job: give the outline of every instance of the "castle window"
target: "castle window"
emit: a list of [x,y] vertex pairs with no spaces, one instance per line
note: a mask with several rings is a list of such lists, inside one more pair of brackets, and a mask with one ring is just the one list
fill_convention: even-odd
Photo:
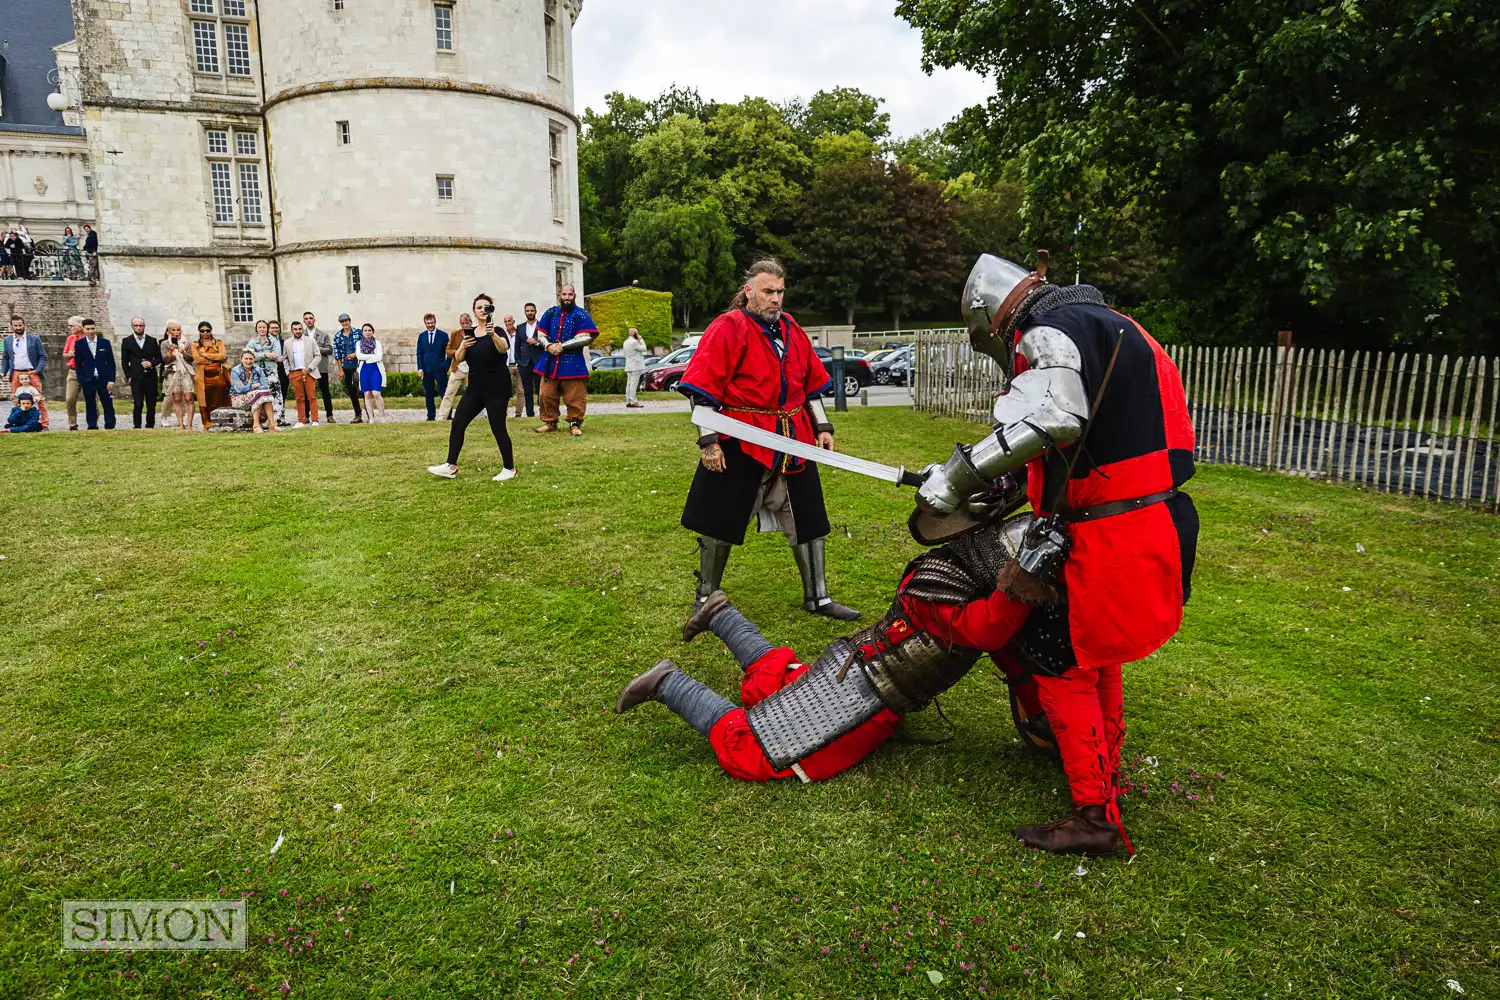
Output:
[[564,165],[564,139],[566,134],[565,127],[558,123],[552,122],[549,131],[549,150],[551,197],[554,222],[561,223],[565,221],[564,179],[563,175]]
[[436,180],[437,198],[441,201],[452,201],[454,197],[454,177],[451,175],[437,175]]
[[259,226],[264,224],[258,132],[226,127],[207,127],[204,133],[213,219],[216,226],[231,227],[236,225]]
[[339,145],[350,145],[352,140],[350,125],[348,121],[341,120],[336,122],[336,131],[337,141]]
[[361,290],[361,278],[359,265],[353,266],[346,266],[346,288],[348,294],[358,294]]
[[557,0],[547,0],[544,12],[544,31],[547,71],[550,77],[560,82],[563,78],[563,64],[564,60],[563,37],[558,17]]
[[343,11],[345,8],[345,0],[332,0],[332,9],[335,11]]
[[201,76],[228,77],[243,81],[249,80],[253,73],[250,40],[249,7],[246,0],[191,0],[190,7],[195,72]]
[[454,52],[453,27],[453,5],[446,3],[436,3],[434,7],[436,46],[437,52]]
[[234,323],[254,323],[254,315],[251,276],[243,272],[232,272],[227,275],[227,286],[231,318]]
[[571,285],[573,281],[571,264],[559,262],[555,264],[555,280],[556,288],[560,290],[565,285]]
[[216,26],[213,22],[193,21],[193,29],[196,66],[197,72],[205,74],[219,74],[219,63]]

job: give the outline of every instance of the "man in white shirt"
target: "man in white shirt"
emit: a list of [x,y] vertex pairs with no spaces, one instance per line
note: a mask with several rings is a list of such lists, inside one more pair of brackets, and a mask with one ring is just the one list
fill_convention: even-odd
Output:
[[512,385],[513,416],[518,419],[522,414],[522,385],[518,365],[518,330],[513,315],[508,314],[503,317],[503,326],[509,339],[509,346],[507,359]]
[[333,353],[333,344],[332,335],[317,328],[314,313],[307,311],[303,313],[304,333],[318,345],[320,353],[320,360],[318,366],[318,384],[321,394],[326,422],[331,424],[335,423],[330,388],[331,380],[329,376],[329,359]]
[[22,388],[29,386],[35,390],[33,396],[39,408],[41,425],[44,431],[49,425],[49,417],[43,391],[43,383],[46,355],[44,345],[39,337],[26,331],[25,318],[19,315],[13,315],[10,321],[10,333],[5,339],[0,374],[9,379],[12,399],[17,399],[16,393]]
[[297,420],[292,426],[297,429],[307,425],[319,427],[317,389],[320,373],[321,350],[316,340],[307,334],[302,322],[294,320],[291,325],[291,337],[285,341],[283,350],[288,378],[296,400]]

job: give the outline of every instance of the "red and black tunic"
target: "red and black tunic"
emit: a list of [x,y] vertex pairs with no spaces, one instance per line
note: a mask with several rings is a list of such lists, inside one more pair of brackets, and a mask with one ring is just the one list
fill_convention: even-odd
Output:
[[[707,328],[678,386],[679,390],[747,424],[812,444],[817,436],[805,402],[825,391],[832,383],[808,336],[792,317],[785,314],[771,327],[742,309],[722,314]],[[824,537],[829,530],[816,464],[720,435],[727,465],[723,473],[710,473],[699,464],[680,522],[692,532],[741,545],[757,492],[767,471],[786,475],[799,542]]]
[[[1092,402],[1119,341],[1120,353],[1070,480],[1063,482],[1074,446],[1035,459],[1028,470],[1032,504],[1039,513],[1056,512],[1066,488],[1066,505],[1074,509],[1146,496],[1180,487],[1194,474],[1194,435],[1178,370],[1159,344],[1133,320],[1103,306],[1071,303],[1030,317],[1028,326],[1046,325],[1063,331],[1076,345],[1083,360],[1083,382]],[[1190,497],[1179,492],[1169,500],[1123,514],[1071,525],[1072,551],[1064,569],[1068,600],[1065,611],[1033,613],[1017,644],[1043,672],[1062,672],[1071,666],[1098,667],[1140,660],[1165,643],[1180,627],[1190,588],[1199,521]],[[1024,371],[1025,360],[1017,353],[1017,367]]]

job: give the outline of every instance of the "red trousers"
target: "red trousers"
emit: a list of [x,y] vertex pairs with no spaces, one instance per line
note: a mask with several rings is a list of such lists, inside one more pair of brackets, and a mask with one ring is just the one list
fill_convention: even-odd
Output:
[[1114,794],[1124,734],[1122,668],[1119,664],[1095,668],[1075,667],[1059,678],[1036,675],[1037,693],[1056,738],[1075,806],[1102,805],[1114,808]]
[[[887,709],[882,709],[868,721],[786,770],[775,770],[746,720],[744,709],[736,709],[721,717],[711,730],[709,738],[722,769],[735,779],[760,782],[797,777],[809,782],[827,780],[862,761],[893,734],[902,717]],[[746,668],[741,689],[742,705],[749,708],[805,673],[808,668],[797,661],[795,651],[782,647],[773,650]]]

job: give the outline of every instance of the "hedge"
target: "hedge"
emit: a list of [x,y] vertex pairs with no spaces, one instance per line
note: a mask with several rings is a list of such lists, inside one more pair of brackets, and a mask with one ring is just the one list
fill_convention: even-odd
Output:
[[636,288],[623,288],[586,297],[585,306],[601,333],[593,347],[608,353],[623,342],[631,325],[638,328],[648,347],[670,348],[672,335],[672,293]]
[[[415,372],[388,372],[384,395],[388,397],[423,397],[422,380]],[[621,395],[625,393],[626,372],[622,370],[603,370],[590,373],[587,386],[590,393]]]
[[588,380],[587,388],[590,393],[605,394],[624,394],[626,389],[626,371],[616,369],[596,371],[592,372]]

